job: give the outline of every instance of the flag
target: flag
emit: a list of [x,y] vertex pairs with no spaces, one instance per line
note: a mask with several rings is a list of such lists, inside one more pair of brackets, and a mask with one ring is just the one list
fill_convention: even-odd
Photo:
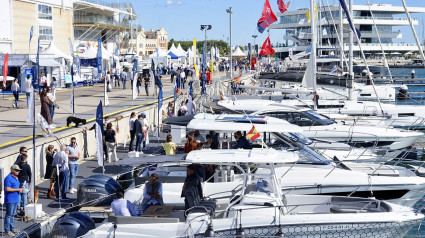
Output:
[[233,82],[238,83],[239,83],[240,79],[241,79],[241,75],[240,75],[236,77],[234,77]]
[[187,115],[192,115],[193,113],[193,111],[194,107],[192,99],[193,99],[193,90],[192,86],[193,82],[189,82],[189,94],[187,106]]
[[270,6],[270,4],[268,0],[266,0],[264,6],[261,18],[258,20],[257,24],[257,28],[260,33],[263,33],[266,28],[273,23],[277,21],[277,18],[273,12]]
[[202,61],[203,59],[202,66],[202,73],[203,71],[205,75],[206,71],[206,41],[204,41],[203,44],[203,54]]
[[30,32],[29,45],[31,41],[32,40],[33,32],[33,26],[31,26]]
[[[310,13],[310,9],[305,15],[307,17],[308,21],[308,23],[311,23]],[[314,10],[315,14],[315,19],[317,19],[317,16],[318,6],[316,3],[315,8],[315,12]]]
[[307,50],[306,49],[306,54],[311,53],[312,47],[312,46],[311,44]]
[[184,94],[183,91],[181,91],[178,87],[175,91],[177,94],[182,95]]
[[101,166],[103,166],[103,115],[102,102],[101,100],[97,108],[96,115],[96,139],[97,157],[98,165]]
[[214,72],[213,67],[214,67],[214,63],[212,60],[210,63],[210,68],[211,76]]
[[72,88],[70,100],[70,107],[72,115],[76,114],[75,113],[74,108],[74,78],[73,80],[74,72],[74,55],[72,42],[70,38],[69,37],[69,41],[70,53],[72,57],[73,61],[72,63],[71,61],[71,84]]
[[34,112],[33,114],[34,110],[34,90],[31,90],[30,94],[28,110],[27,118],[26,122],[31,123],[35,122],[34,121]]
[[98,39],[98,43],[97,58],[97,67],[99,76],[101,79],[102,73],[102,52],[101,39]]
[[301,31],[299,33],[299,37],[300,39],[304,38],[305,33]]
[[252,57],[251,50],[251,43],[248,43],[248,56],[249,64],[251,64],[251,55]]
[[269,55],[275,53],[275,52],[271,46],[270,40],[269,36],[264,43],[263,42],[262,48],[259,54],[261,56]]
[[320,22],[321,25],[325,25],[327,22],[325,17],[323,17]]
[[327,35],[327,31],[325,27],[322,32],[323,32],[323,36]]
[[193,41],[193,46],[192,50],[193,50],[194,63],[195,75],[197,79],[199,76],[199,71],[197,67],[196,60],[197,59],[196,52],[197,51],[196,46],[196,37]]
[[8,73],[8,62],[9,54],[7,53],[4,58],[3,71],[3,90],[7,89],[6,88],[6,81]]
[[214,50],[215,48],[214,54],[215,52],[215,58],[214,56],[216,62],[218,60],[217,57],[217,47],[215,42],[214,44]]
[[339,0],[340,2],[340,4],[342,8],[345,13],[347,19],[350,27],[354,33],[356,33],[359,39],[361,38],[361,34],[359,30],[358,29],[354,27],[353,23],[352,23],[350,14],[348,10],[348,8],[345,0]]
[[138,60],[136,59],[134,60],[133,71],[133,87],[132,85],[133,91],[132,89],[133,96],[133,100],[137,98],[137,77],[136,79],[138,68]]
[[303,25],[305,21],[305,19],[303,18],[301,19],[300,20],[298,24],[300,25]]
[[286,8],[289,9],[291,1],[288,1],[286,5]]
[[[160,112],[163,105],[163,94],[162,87],[159,88],[158,99],[158,111]],[[161,116],[161,114],[158,115]]]
[[279,9],[281,13],[285,13],[283,12],[287,11],[287,7],[285,5],[283,0],[277,0],[277,4]]
[[77,73],[81,79],[81,65],[80,60],[78,56],[78,55],[74,57],[74,62],[76,67],[77,67],[76,69]]
[[330,73],[332,73],[336,71],[337,70],[337,66],[335,64],[334,66],[331,70]]
[[253,141],[258,138],[260,137],[260,133],[256,130],[255,126],[253,125],[251,129],[246,136],[248,138],[252,140],[250,141]]

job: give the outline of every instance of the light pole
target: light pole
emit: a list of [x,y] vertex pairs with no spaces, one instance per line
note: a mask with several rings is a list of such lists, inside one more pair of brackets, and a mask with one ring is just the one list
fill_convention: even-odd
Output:
[[232,61],[232,7],[228,7],[230,8],[225,10],[227,11],[225,12],[229,13],[229,18],[230,22],[229,20],[230,30],[230,39],[229,43],[230,47],[230,77],[232,80],[232,73],[233,69],[231,68],[233,68]]
[[259,35],[254,35],[256,34],[252,35],[252,36],[254,40],[254,52],[257,53],[256,50],[255,45],[256,47],[255,42],[255,41],[258,36]]
[[[212,25],[200,25],[200,29],[201,31],[205,31],[205,48],[208,48],[207,47],[207,30],[211,30],[212,29]],[[205,55],[207,50],[208,49],[205,49],[205,51],[203,57],[203,71],[205,76],[206,70],[206,62],[205,64],[206,59],[206,55]]]

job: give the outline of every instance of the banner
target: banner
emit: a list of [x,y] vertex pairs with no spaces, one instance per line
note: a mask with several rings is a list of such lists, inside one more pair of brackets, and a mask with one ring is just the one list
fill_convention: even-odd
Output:
[[105,165],[104,164],[103,155],[103,116],[102,102],[101,100],[97,108],[96,115],[96,139],[97,157],[98,165],[101,166]]
[[251,55],[252,57],[251,52],[251,43],[248,43],[248,58],[250,63],[251,61]]
[[214,57],[216,62],[217,60],[218,62],[217,53],[217,48],[216,43],[214,43],[214,47],[215,51],[214,50],[215,56],[216,57]]
[[99,77],[100,79],[102,76],[102,52],[101,39],[98,39],[98,43],[97,58],[97,66]]
[[266,0],[264,6],[261,18],[258,20],[257,24],[257,28],[260,33],[263,33],[266,28],[273,23],[277,21],[277,18],[273,12],[270,6],[270,4],[268,0]]
[[6,90],[6,81],[8,73],[8,60],[9,54],[7,53],[4,58],[3,71],[3,90]]
[[193,109],[194,107],[192,99],[193,99],[193,90],[192,86],[193,82],[189,82],[189,94],[187,106],[187,111],[186,115],[192,115]]
[[270,40],[269,36],[264,43],[261,50],[259,55],[262,56],[269,55],[275,53],[275,52],[271,46]]
[[33,32],[33,26],[31,26],[30,32],[29,45],[31,41],[32,40]]
[[71,86],[72,88],[70,102],[70,107],[72,115],[75,115],[74,106],[74,56],[73,47],[71,39],[69,39],[70,54],[71,54],[73,62],[72,60],[71,65],[71,73],[70,71],[71,77]]
[[34,123],[35,118],[34,117],[34,90],[31,90],[30,95],[28,109],[27,119],[26,122],[29,123]]
[[[133,91],[132,89],[133,96],[132,98],[133,100],[137,98],[138,94],[137,96],[137,83],[138,79],[137,78],[138,65],[138,61],[137,57],[134,61],[133,70],[133,86],[132,84]],[[141,88],[141,85],[140,86]]]
[[197,54],[196,41],[196,37],[193,41],[193,46],[192,50],[193,50],[194,63],[195,75],[197,79],[199,76],[199,71],[197,67],[196,60],[197,62],[197,57],[196,52]]
[[203,54],[202,61],[203,59],[202,66],[202,71],[205,75],[206,71],[206,41],[204,41],[203,46]]
[[357,35],[359,39],[361,38],[361,34],[359,30],[358,29],[354,27],[353,22],[352,24],[350,13],[349,13],[347,5],[345,0],[339,0],[340,2],[340,4],[342,8],[345,13],[347,19],[350,27],[355,34],[357,34]]

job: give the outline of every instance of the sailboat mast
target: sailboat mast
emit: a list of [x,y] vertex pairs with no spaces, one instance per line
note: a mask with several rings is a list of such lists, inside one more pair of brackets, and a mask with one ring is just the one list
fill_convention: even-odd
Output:
[[[349,31],[349,66],[348,85],[347,83],[348,91],[348,99],[351,100],[352,100],[352,90],[354,74],[353,69],[353,40],[354,42],[353,36],[353,32],[351,31]],[[353,13],[352,1],[354,0],[349,0],[349,11],[351,17]]]
[[344,56],[344,52],[343,31],[343,13],[342,8],[340,5],[339,12],[339,27],[340,35],[339,39],[340,47],[340,66],[343,73],[344,71],[344,59],[343,61]]
[[316,85],[316,75],[317,71],[316,60],[316,47],[317,43],[316,26],[316,14],[315,12],[316,0],[310,0],[310,9],[311,29],[312,36],[311,45],[312,45],[310,57],[312,58],[312,64],[313,68],[312,71],[313,80],[312,78],[313,84],[313,96],[314,94],[313,103],[313,109],[317,111],[317,105],[316,101],[317,99],[316,90],[317,92]]
[[[405,12],[408,18],[409,23],[413,33],[415,39],[419,50],[419,52],[424,62],[425,62],[425,57],[423,51],[416,33],[415,29],[413,25],[412,18],[411,20],[410,14],[407,8],[406,4],[404,0],[402,0],[403,6],[405,10]],[[425,64],[424,65],[425,67]]]

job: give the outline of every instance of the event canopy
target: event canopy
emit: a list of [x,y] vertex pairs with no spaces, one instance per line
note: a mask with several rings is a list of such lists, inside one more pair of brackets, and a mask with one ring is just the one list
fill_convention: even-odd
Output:
[[[92,59],[97,57],[97,47],[91,46],[89,47],[88,47],[84,53],[78,55],[80,59]],[[108,59],[112,57],[112,54],[109,52],[102,46],[102,59]]]
[[[167,52],[164,51],[159,48],[158,47],[158,52],[159,58],[163,57],[167,57]],[[157,57],[157,53],[155,50],[155,52],[150,55],[149,54],[149,59],[156,59]]]
[[176,55],[172,52],[170,52],[172,51],[168,52],[168,55],[172,58],[170,59],[175,59],[182,58]]
[[232,57],[245,57],[247,56],[238,46],[235,51],[232,53]]
[[179,52],[179,50],[175,47],[174,43],[173,43],[169,50],[168,49],[167,53],[171,53],[170,52],[179,57],[186,57],[186,53],[185,52],[183,56],[181,52]]
[[179,44],[176,50],[177,50],[178,56],[185,57],[187,57],[187,52],[183,50],[183,47],[182,49],[180,42]]
[[49,47],[40,54],[49,55],[53,55],[54,58],[63,58],[69,60],[73,59],[72,58],[70,55],[66,54],[61,51],[55,46],[53,41],[51,41]]

